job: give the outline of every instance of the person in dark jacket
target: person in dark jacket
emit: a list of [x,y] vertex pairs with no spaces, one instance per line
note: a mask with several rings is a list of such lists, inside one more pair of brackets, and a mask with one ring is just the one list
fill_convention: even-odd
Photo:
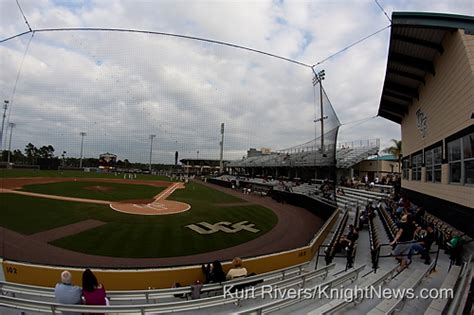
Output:
[[211,264],[206,265],[202,265],[202,270],[206,277],[205,283],[220,283],[224,281],[226,281],[226,275],[223,270],[221,264],[218,260],[216,260],[212,262],[212,266]]

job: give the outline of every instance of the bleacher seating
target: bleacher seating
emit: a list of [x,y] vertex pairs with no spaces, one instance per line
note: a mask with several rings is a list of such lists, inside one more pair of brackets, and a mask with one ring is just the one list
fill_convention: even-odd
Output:
[[[30,298],[21,298],[8,295],[9,291],[3,292],[0,296],[0,306],[9,307],[15,309],[50,313],[54,314],[61,311],[89,313],[139,313],[143,314],[148,313],[158,313],[184,311],[190,311],[220,306],[227,304],[232,304],[239,305],[240,301],[245,300],[244,296],[227,296],[221,292],[218,295],[199,299],[182,301],[178,300],[162,302],[148,302],[157,298],[149,293],[147,302],[135,304],[130,302],[138,298],[143,301],[143,292],[127,291],[122,291],[119,295],[121,296],[120,300],[127,300],[128,303],[121,305],[100,306],[78,305],[68,305],[42,301],[40,298],[45,293],[45,289],[38,289],[38,293],[34,294],[34,289],[30,287],[23,293]],[[320,277],[325,280],[330,270],[334,269],[335,264],[333,264],[314,270],[295,274],[282,278],[278,278],[269,285],[280,288],[296,286],[304,286],[306,282]],[[154,293],[159,295],[165,291],[167,296],[184,293],[188,288],[175,288],[171,289],[162,289]],[[249,278],[225,282],[225,285],[238,285],[243,281],[249,280]],[[255,293],[257,296],[262,293],[262,284],[256,286]],[[112,297],[118,294],[110,293],[111,297],[111,301],[118,301]],[[271,282],[265,277],[263,277],[264,283]],[[285,274],[284,270],[279,270],[278,274]],[[18,285],[14,296],[19,294]],[[251,280],[256,281],[253,277]],[[223,288],[221,284],[218,285]]]
[[[309,149],[302,149],[298,152],[288,153],[279,152],[243,158],[242,160],[233,161],[228,164],[228,167],[232,168],[237,167],[278,167],[319,166],[324,166],[331,165],[334,160],[331,154],[324,154],[319,150],[311,148]],[[375,155],[379,149],[379,144],[368,143],[360,146],[340,148],[336,149],[336,164],[338,168],[349,168],[370,156]]]
[[336,253],[337,247],[344,230],[347,223],[348,217],[348,210],[347,208],[344,212],[342,217],[332,237],[329,242],[325,251],[325,261],[327,265],[331,263]]
[[372,216],[369,216],[368,221],[369,241],[372,266],[373,270],[378,268],[378,256],[380,248],[380,245],[378,233],[377,229],[374,224]]
[[392,217],[382,205],[378,210],[379,210],[380,218],[384,227],[387,236],[390,241],[393,241],[397,232],[398,227]]
[[[298,300],[293,298],[290,296],[285,296],[280,299],[273,299],[261,305],[254,306],[242,309],[233,314],[250,314],[254,313],[261,314],[279,311],[294,304],[298,303]],[[353,282],[357,280],[361,271],[365,268],[365,265],[362,265],[348,271],[326,281],[318,285],[315,289],[329,288],[330,289],[336,287],[349,281]]]
[[[385,299],[369,312],[368,311],[367,315],[373,315],[392,314],[397,308],[400,304],[404,302],[406,296],[402,297],[387,299]],[[417,270],[413,271],[407,279],[400,285],[399,289],[412,289],[419,285],[419,284],[428,273],[430,273],[434,266],[434,262],[424,270]]]
[[344,195],[338,194],[336,197],[338,206],[343,207],[348,206],[355,207],[358,205],[364,205],[370,202],[376,202],[389,196],[389,193],[384,193],[366,190],[367,189],[361,189],[338,186],[337,189],[341,189],[344,191]]
[[[309,262],[300,264],[277,270],[252,276],[231,280],[221,283],[204,284],[201,293],[205,294],[210,293],[221,292],[225,285],[244,286],[242,285],[258,282],[270,282],[276,280],[283,280],[290,276],[299,275],[303,274],[305,268],[308,266]],[[178,295],[183,295],[188,297],[191,293],[191,286],[185,286],[178,288],[153,289],[145,290],[121,291],[107,291],[109,301],[147,301],[171,297]],[[54,288],[42,287],[0,281],[0,293],[13,295],[18,294],[26,294],[30,296],[54,298]]]

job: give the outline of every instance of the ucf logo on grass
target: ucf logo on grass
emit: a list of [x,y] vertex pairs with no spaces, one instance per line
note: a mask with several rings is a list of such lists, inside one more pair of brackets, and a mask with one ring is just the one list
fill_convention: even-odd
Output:
[[206,222],[202,222],[194,224],[187,225],[186,227],[200,234],[212,234],[221,231],[227,233],[235,233],[244,230],[254,233],[261,231],[254,228],[254,224],[250,223],[247,221],[243,221],[233,224],[229,222],[224,221],[213,224]]

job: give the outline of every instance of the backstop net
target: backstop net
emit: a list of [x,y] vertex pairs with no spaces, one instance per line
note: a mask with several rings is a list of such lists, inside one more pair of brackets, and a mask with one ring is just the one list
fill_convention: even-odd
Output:
[[[2,63],[0,86],[3,100],[9,100],[2,144],[3,149],[19,150],[23,155],[29,142],[37,148],[50,145],[54,148],[52,155],[66,159],[65,166],[75,167],[82,152],[84,159],[95,158],[105,152],[117,155],[117,161],[126,160],[131,163],[174,164],[177,151],[180,158],[219,159],[221,122],[225,124],[224,145],[224,161],[241,160],[249,148],[271,148],[272,152],[285,149],[290,152],[312,151],[323,154],[325,163],[335,164],[335,147],[339,120],[324,90],[321,97],[319,84],[313,85],[313,68],[251,51],[204,41],[160,34],[137,33],[122,31],[49,30],[29,33],[1,43],[0,52]],[[26,164],[34,162],[19,154],[12,156],[13,162]],[[324,140],[321,142],[321,120],[323,124]],[[14,128],[8,129],[9,122],[15,123]],[[8,135],[13,131],[11,143]]]

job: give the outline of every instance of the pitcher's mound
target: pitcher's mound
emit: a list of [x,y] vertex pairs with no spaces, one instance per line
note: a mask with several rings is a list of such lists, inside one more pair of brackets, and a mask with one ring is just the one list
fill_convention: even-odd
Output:
[[165,199],[170,195],[177,189],[184,189],[184,183],[174,183],[160,193],[159,195],[155,196],[155,200],[151,203],[146,204],[128,203],[115,202],[110,204],[111,208],[116,211],[125,213],[143,215],[161,215],[174,214],[184,212],[192,208],[189,204],[177,201],[169,200]]

